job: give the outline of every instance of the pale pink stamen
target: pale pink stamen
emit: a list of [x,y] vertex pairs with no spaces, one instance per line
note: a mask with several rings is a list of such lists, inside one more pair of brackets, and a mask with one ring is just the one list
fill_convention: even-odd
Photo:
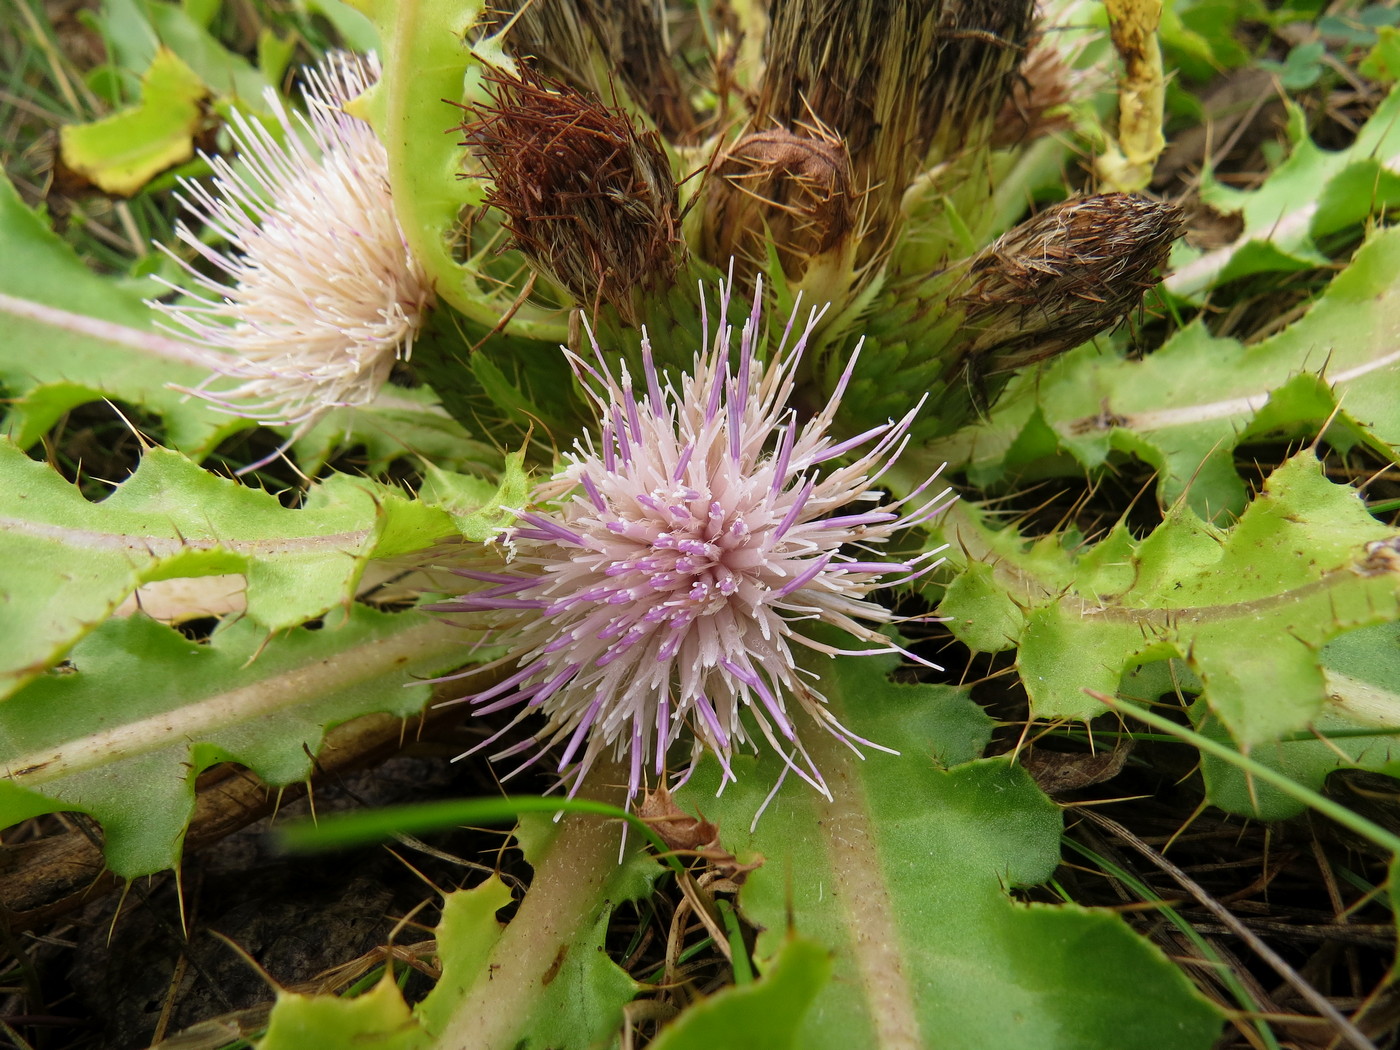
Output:
[[[177,225],[177,238],[221,274],[215,280],[174,255],[187,274],[186,287],[167,285],[184,296],[176,301],[151,303],[182,336],[207,349],[211,378],[190,392],[224,412],[294,429],[283,449],[334,408],[367,404],[386,382],[395,359],[407,359],[434,295],[396,220],[389,187],[387,153],[368,124],[344,111],[344,104],[364,92],[379,76],[375,59],[333,53],[307,75],[307,115],[293,115],[270,88],[264,98],[281,130],[279,136],[235,110],[229,124],[238,161],[205,156],[215,175],[210,185],[183,181],[181,201],[191,221]],[[208,230],[227,244],[216,250],[202,241]]]

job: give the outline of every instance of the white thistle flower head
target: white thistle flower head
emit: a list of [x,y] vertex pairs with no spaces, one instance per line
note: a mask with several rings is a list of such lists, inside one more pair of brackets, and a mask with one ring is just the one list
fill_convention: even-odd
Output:
[[600,415],[601,439],[584,438],[506,536],[514,553],[494,565],[454,570],[483,587],[430,609],[485,618],[492,641],[510,645],[510,655],[488,666],[514,665],[500,683],[464,698],[481,714],[515,708],[513,721],[477,748],[488,746],[525,719],[544,719],[531,738],[490,756],[494,760],[531,752],[518,773],[558,746],[557,769],[573,795],[597,758],[608,752],[629,766],[628,803],[636,796],[649,763],[662,779],[671,748],[684,738],[690,754],[684,780],[707,750],[717,757],[727,784],[735,750],[765,742],[781,754],[788,769],[831,797],[799,736],[795,712],[847,744],[880,747],[849,732],[832,714],[813,676],[798,666],[793,647],[845,654],[805,632],[815,620],[832,624],[868,645],[855,654],[903,652],[874,626],[892,622],[892,612],[868,598],[872,591],[910,581],[935,566],[938,550],[896,562],[871,560],[872,546],[930,518],[950,502],[948,488],[929,498],[932,477],[903,499],[885,503],[875,484],[902,452],[917,409],[848,440],[836,441],[828,433],[856,359],[854,354],[827,407],[803,423],[788,405],[798,363],[820,314],[815,310],[793,342],[795,315],[764,362],[759,288],[731,363],[732,327],[725,323],[732,282],[721,285],[718,329],[712,343],[704,308],[704,345],[678,386],[658,374],[643,330],[643,385],[638,391],[625,366],[615,373],[591,336],[593,362],[565,350]]
[[[363,93],[379,76],[376,58],[332,53],[306,75],[307,114],[293,116],[271,88],[264,97],[279,127],[279,135],[236,111],[230,124],[241,169],[222,157],[205,157],[215,172],[211,185],[183,181],[180,202],[192,219],[177,226],[177,237],[215,270],[213,277],[178,259],[191,278],[188,289],[168,284],[191,301],[151,303],[195,343],[208,349],[213,376],[193,392],[223,410],[267,424],[293,426],[292,436],[270,461],[334,407],[366,404],[380,390],[397,358],[406,358],[434,297],[425,274],[412,255],[393,211],[386,152],[367,123],[345,112],[343,104]],[[206,245],[200,232],[207,230],[228,245],[223,251]]]

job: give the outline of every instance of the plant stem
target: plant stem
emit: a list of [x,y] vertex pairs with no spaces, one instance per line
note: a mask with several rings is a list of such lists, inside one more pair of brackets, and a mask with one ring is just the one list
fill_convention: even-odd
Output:
[[[542,988],[550,983],[570,951],[576,950],[583,933],[596,922],[601,908],[607,907],[608,889],[619,869],[618,857],[622,831],[618,822],[575,813],[564,818],[552,842],[535,865],[534,878],[514,919],[509,923],[487,960],[487,979],[477,980],[448,1022],[436,1045],[441,1050],[508,1050],[518,1044],[520,1030],[530,1023],[529,1011],[538,1004]],[[615,765],[599,763],[589,774],[581,794],[619,805],[623,802],[625,777]]]

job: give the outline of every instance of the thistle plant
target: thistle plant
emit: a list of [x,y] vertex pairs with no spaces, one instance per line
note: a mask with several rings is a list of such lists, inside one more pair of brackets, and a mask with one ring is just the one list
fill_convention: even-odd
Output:
[[[868,547],[927,524],[947,493],[924,499],[925,476],[886,498],[876,486],[912,438],[949,432],[990,406],[1010,375],[1113,328],[1139,304],[1179,227],[1172,206],[1122,194],[1083,195],[1044,210],[978,251],[929,233],[989,196],[939,187],[954,178],[974,187],[1034,34],[1033,5],[894,1],[837,8],[783,0],[739,32],[763,32],[763,67],[739,69],[707,119],[662,47],[624,65],[627,38],[666,41],[651,4],[529,6],[473,30],[483,67],[457,128],[457,189],[477,202],[437,234],[467,278],[440,265],[445,249],[395,225],[389,155],[359,114],[382,116],[391,82],[366,95],[371,68],[345,59],[311,75],[309,121],[273,105],[286,143],[238,117],[233,128],[251,175],[215,158],[216,189],[189,188],[192,209],[235,248],[227,258],[182,226],[179,239],[235,282],[195,275],[208,298],[158,307],[207,345],[231,351],[215,368],[238,385],[203,397],[300,434],[332,407],[366,402],[410,348],[436,286],[451,304],[485,286],[506,309],[483,337],[423,339],[417,365],[469,427],[482,420],[462,404],[516,403],[525,419],[557,422],[578,394],[598,412],[591,434],[550,433],[568,451],[511,525],[460,576],[484,586],[429,610],[462,615],[509,648],[503,680],[465,697],[478,713],[517,712],[481,749],[510,734],[493,758],[547,755],[574,794],[603,754],[625,763],[628,801],[680,751],[682,781],[711,753],[732,780],[731,756],[762,742],[824,795],[831,792],[798,731],[807,720],[847,743],[880,746],[846,729],[802,671],[793,647],[836,655],[801,626],[819,620],[846,631],[872,654],[906,651],[875,628],[894,617],[872,594],[929,571],[934,553],[872,562]],[[533,357],[567,361],[575,390],[514,385]],[[565,347],[520,348],[551,311],[566,313]],[[764,303],[790,319],[767,358]],[[729,272],[711,320],[703,277]]]
[[[647,0],[352,0],[370,23],[325,8],[383,58],[338,56],[285,78],[267,37],[265,81],[305,83],[300,95],[248,90],[245,58],[162,54],[140,78],[143,100],[63,141],[97,143],[172,84],[183,90],[178,147],[225,145],[177,174],[183,219],[166,240],[165,294],[148,308],[130,283],[75,266],[42,218],[0,186],[0,305],[18,333],[0,346],[10,443],[2,443],[0,810],[12,824],[49,810],[89,813],[106,834],[70,896],[85,899],[94,869],[130,879],[180,863],[196,776],[216,761],[239,762],[259,794],[396,744],[408,719],[429,739],[450,723],[474,794],[527,791],[452,821],[544,814],[519,832],[529,886],[508,924],[496,920],[512,895],[495,877],[447,896],[434,953],[441,980],[417,1009],[387,980],[343,1004],[347,1045],[608,1046],[639,987],[683,1040],[744,1045],[756,1002],[770,1004],[774,1046],[1212,1046],[1222,1019],[1293,1018],[1297,1003],[1253,999],[1258,975],[1197,994],[1173,962],[1111,909],[1013,900],[1007,890],[1052,880],[1064,840],[1063,812],[1031,779],[1032,760],[995,751],[1024,717],[1027,741],[1097,742],[1158,705],[1178,710],[1155,730],[1200,735],[1206,800],[1263,821],[1312,805],[1393,854],[1400,842],[1315,793],[1337,763],[1393,772],[1387,665],[1400,612],[1395,533],[1356,482],[1375,462],[1318,464],[1319,434],[1350,457],[1396,458],[1394,329],[1400,241],[1378,221],[1352,259],[1333,251],[1358,224],[1358,185],[1383,201],[1400,143],[1400,91],[1339,151],[1306,145],[1257,192],[1201,181],[1213,207],[1243,211],[1241,240],[1203,251],[1180,240],[1186,213],[1170,200],[1096,184],[1093,163],[1115,38],[1096,2],[1057,3],[1056,26],[1029,0],[786,0],[668,4]],[[94,396],[140,407],[161,429],[132,462],[101,473],[59,424]],[[635,939],[608,928],[609,909],[652,892],[656,857],[618,850],[619,821],[689,822],[670,907],[640,908]],[[280,430],[255,484],[201,466],[229,433],[229,412]],[[1234,280],[1268,273],[1315,273],[1264,326]],[[295,1046],[325,1003],[288,994],[275,1009],[266,1050]],[[1258,482],[1236,451],[1259,438],[1307,444]],[[1149,185],[1155,114],[1138,106],[1134,185]],[[1108,504],[1103,481],[1121,470],[1155,517]],[[356,462],[306,438],[311,427],[335,413]],[[203,40],[192,7],[135,5]],[[1025,487],[1048,480],[1081,497],[1029,507]],[[991,680],[1016,684],[993,718],[979,705]],[[1354,886],[1384,885],[1385,863],[1361,856]],[[691,1006],[747,967],[754,986]],[[158,217],[169,201],[154,181],[133,204]],[[1123,776],[1154,776],[1148,740]],[[690,970],[700,923],[713,969]],[[202,81],[223,67],[240,73],[236,89]],[[52,913],[5,897],[6,917]],[[390,713],[365,744],[359,716]]]
[[[1135,309],[1180,228],[1173,205],[1126,195],[1084,195],[1004,235],[993,257],[978,227],[995,209],[987,168],[1008,108],[1021,107],[1022,142],[1055,126],[1033,115],[1060,105],[1076,82],[1038,36],[1034,4],[920,3],[904,0],[836,7],[783,0],[759,14],[745,6],[711,85],[723,89],[708,113],[696,108],[697,90],[668,58],[654,7],[647,3],[523,5],[480,31],[482,48],[511,56],[488,75],[483,98],[464,102],[465,175],[487,187],[464,236],[494,251],[517,247],[530,275],[493,294],[501,304],[573,304],[590,313],[612,304],[595,323],[617,346],[634,345],[637,324],[678,332],[677,347],[695,338],[695,279],[730,269],[747,286],[766,274],[771,304],[790,304],[798,293],[830,308],[814,332],[794,389],[798,402],[817,406],[832,394],[859,339],[874,347],[850,381],[836,425],[857,432],[904,413],[902,389],[927,390],[931,398],[917,431],[925,437],[950,432],[987,408],[1003,381],[1017,369],[1113,329]],[[472,369],[424,362],[434,382],[450,388]],[[620,65],[621,42],[630,32],[658,43]],[[1028,353],[1026,327],[1064,333],[1058,347],[1043,339]],[[898,390],[883,381],[883,371],[897,364],[908,380]],[[993,306],[1003,285],[1028,309]],[[539,314],[516,326],[512,313],[501,326],[524,334]],[[1035,82],[1017,74],[1031,54]],[[762,62],[741,64],[761,40]]]

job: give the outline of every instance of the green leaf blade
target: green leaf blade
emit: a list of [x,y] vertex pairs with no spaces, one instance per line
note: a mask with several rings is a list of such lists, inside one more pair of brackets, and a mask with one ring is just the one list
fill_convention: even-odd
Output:
[[272,785],[305,779],[327,730],[366,713],[385,712],[406,717],[421,709],[431,692],[423,680],[469,660],[470,634],[415,613],[390,615],[359,608],[342,624],[329,623],[317,631],[302,629],[271,638],[246,619],[226,626],[205,646],[143,616],[108,620],[72,651],[72,669],[42,677],[0,705],[0,765],[9,775],[0,782],[0,828],[40,812],[74,810],[90,813],[104,826],[109,867],[126,878],[174,866],[194,803],[194,779],[202,769],[222,759],[240,761]]
[[801,1024],[814,1001],[829,984],[832,963],[828,951],[815,941],[790,935],[757,983],[727,988],[691,1006],[650,1044],[654,1050],[712,1050],[720,1046],[759,1046],[772,1050],[800,1046]]
[[[735,760],[737,778],[716,801],[704,797],[719,784],[716,768],[707,763],[685,789],[687,801],[720,825],[725,847],[766,858],[744,885],[739,902],[745,916],[763,928],[757,955],[776,957],[790,929],[835,953],[834,978],[800,1026],[799,1045],[810,1047],[953,1045],[969,1048],[1162,1046],[1207,1048],[1219,1029],[1218,1014],[1192,991],[1181,973],[1113,917],[1075,909],[1023,908],[1007,898],[1007,887],[1044,881],[1057,864],[1061,814],[1022,770],[1002,760],[972,760],[986,738],[986,720],[957,689],[892,685],[877,674],[878,660],[811,660],[835,714],[856,733],[902,754],[869,753],[864,761],[816,730],[804,740],[835,795],[830,804],[795,777],[788,777],[751,833],[746,830],[783,765],[774,755]],[[1153,1006],[1122,990],[1149,984],[1157,988]],[[1081,943],[1095,952],[1080,958]]]

